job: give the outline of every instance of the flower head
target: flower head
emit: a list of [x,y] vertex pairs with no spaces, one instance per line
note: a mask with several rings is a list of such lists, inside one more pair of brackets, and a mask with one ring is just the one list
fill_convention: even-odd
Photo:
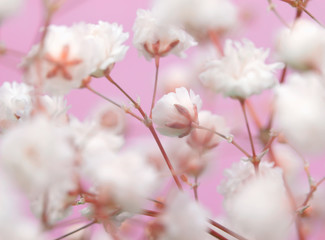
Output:
[[238,17],[236,6],[231,1],[227,0],[156,0],[154,6],[154,10],[163,21],[176,23],[178,25],[184,26],[186,30],[198,40],[206,38],[209,31],[215,31],[219,33],[227,32],[233,29],[237,25]]
[[278,35],[276,46],[276,51],[280,59],[290,65],[290,66],[300,70],[311,70],[309,69],[319,70],[324,69],[325,51],[325,30],[315,22],[304,19],[298,19],[294,24],[293,29],[283,29]]
[[325,103],[325,94],[324,87],[319,76],[314,74],[308,74],[300,75],[296,74],[289,77],[286,83],[280,86],[276,90],[276,96],[274,104],[275,108],[275,121],[278,127],[285,135],[288,141],[301,151],[308,152],[318,152],[324,150],[325,142],[325,113],[323,110]]
[[248,40],[244,40],[242,45],[240,42],[234,42],[231,40],[227,40],[225,46],[225,56],[220,59],[211,61],[206,64],[206,68],[199,76],[203,85],[218,93],[223,93],[224,96],[233,98],[244,99],[254,94],[259,94],[264,90],[272,87],[276,84],[277,80],[276,76],[274,74],[275,70],[283,68],[283,64],[281,63],[266,64],[265,61],[268,56],[269,52],[262,49],[256,48],[252,42]]
[[191,89],[189,93],[185,88],[177,88],[176,91],[163,96],[156,104],[152,112],[152,117],[153,121],[157,126],[157,130],[162,134],[168,136],[175,136],[182,137],[187,135],[191,132],[192,128],[192,124],[198,124],[198,111],[200,110],[202,102],[199,96],[194,94],[194,93]]
[[126,53],[129,47],[122,44],[129,38],[129,34],[123,32],[123,27],[115,23],[111,24],[107,22],[99,21],[98,24],[92,24],[78,23],[71,27],[82,34],[83,34],[84,38],[90,41],[94,44],[98,46],[96,54],[96,58],[99,59],[95,69],[90,75],[97,77],[102,77],[106,71],[111,71],[115,63],[124,59]]
[[166,23],[161,21],[155,16],[153,12],[141,9],[137,11],[137,18],[135,22],[133,27],[134,35],[133,43],[138,50],[139,54],[143,55],[147,60],[149,60],[157,56],[161,57],[171,53],[181,57],[185,57],[184,51],[189,48],[197,44],[192,37],[179,27],[175,25]]

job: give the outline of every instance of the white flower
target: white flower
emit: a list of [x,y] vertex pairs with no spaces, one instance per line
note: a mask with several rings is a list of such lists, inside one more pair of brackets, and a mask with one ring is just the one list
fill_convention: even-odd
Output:
[[32,196],[43,193],[53,185],[64,185],[73,181],[73,177],[74,165],[73,167],[74,154],[73,149],[69,140],[69,133],[67,129],[56,127],[53,122],[43,116],[38,116],[25,122],[10,130],[3,136],[2,143],[0,147],[1,163],[6,171],[20,186],[29,196]]
[[288,141],[301,151],[306,152],[318,152],[324,150],[325,142],[325,113],[324,109],[325,101],[325,90],[318,75],[309,74],[303,75],[296,75],[298,74],[288,77],[287,82],[276,89],[275,108],[275,122],[280,129],[285,135]]
[[225,44],[225,56],[220,59],[208,62],[206,65],[206,69],[199,76],[204,86],[209,88],[218,93],[223,93],[224,96],[233,98],[244,99],[254,94],[259,94],[264,90],[272,87],[276,84],[277,80],[276,76],[274,74],[275,70],[282,68],[283,64],[279,63],[265,64],[265,61],[268,56],[269,52],[255,47],[253,43],[248,40],[243,40],[243,45],[239,42],[234,42],[231,40],[227,40]]
[[44,109],[43,109],[50,118],[58,123],[60,123],[65,124],[68,120],[67,112],[69,108],[69,106],[67,106],[67,102],[65,98],[62,96],[53,96],[53,97],[46,95],[42,96],[39,98],[41,104]]
[[323,28],[315,22],[304,19],[298,19],[294,24],[293,29],[283,29],[278,35],[276,46],[276,51],[280,59],[296,69],[305,70],[311,69],[316,70],[320,70],[324,66],[325,54],[325,32]]
[[148,163],[145,160],[142,156],[135,152],[126,152],[118,155],[109,151],[101,152],[86,166],[84,166],[84,174],[90,178],[95,187],[95,190],[100,200],[107,199],[103,202],[106,204],[113,203],[113,207],[117,206],[126,211],[133,213],[138,212],[142,207],[148,197],[151,197],[157,186],[158,182],[158,175],[155,169]]
[[31,93],[34,89],[23,83],[11,82],[13,83],[4,82],[0,89],[0,129],[8,127],[11,124],[22,118],[26,118],[29,115],[32,108],[32,104]]
[[192,129],[192,123],[198,124],[198,112],[201,108],[202,102],[199,96],[194,94],[194,93],[191,89],[189,93],[185,88],[177,88],[176,91],[163,96],[160,100],[158,100],[152,112],[152,118],[153,122],[157,125],[157,129],[162,135],[171,136],[177,136],[182,137],[188,135]]
[[5,18],[9,17],[9,16],[14,14],[15,13],[21,8],[23,1],[24,0],[1,0],[0,3],[0,21],[1,21]]
[[74,88],[79,88],[82,84],[82,80],[95,71],[100,60],[96,55],[100,50],[100,46],[96,45],[95,42],[88,39],[80,32],[75,30],[75,29],[64,26],[52,25],[48,27],[48,32],[45,39],[43,48],[40,52],[40,45],[34,46],[28,55],[24,62],[25,73],[24,80],[31,85],[40,86],[47,93],[58,95],[65,94]]
[[126,127],[126,120],[125,115],[126,115],[125,111],[120,108],[117,107],[112,104],[105,104],[98,106],[95,110],[92,115],[92,119],[105,130],[110,131],[116,134],[121,134],[125,131]]
[[156,224],[160,224],[163,230],[160,234],[157,239],[160,240],[193,240],[204,239],[208,236],[207,229],[207,222],[208,212],[201,206],[199,204],[183,193],[180,192],[172,198],[166,203],[167,206],[162,215],[158,217]]
[[[194,129],[187,138],[187,142],[191,147],[196,149],[200,152],[204,152],[217,146],[223,139],[217,135],[212,132],[208,131],[204,129]],[[201,111],[198,115],[198,120],[200,125],[211,130],[211,131],[215,131],[226,136],[230,135],[229,134],[229,130],[226,126],[225,120],[221,116],[215,115],[208,111]]]
[[4,177],[4,173],[1,171],[0,188],[0,200],[2,209],[0,213],[0,239],[21,240],[37,240],[46,239],[41,237],[41,227],[34,223],[30,217],[24,216],[23,211],[22,205],[18,199],[18,195],[15,188],[10,183],[7,178]]
[[233,230],[251,239],[285,239],[287,232],[292,221],[291,208],[286,192],[283,181],[281,168],[272,168],[272,164],[261,162],[258,173],[255,173],[253,165],[251,162],[233,164],[232,169],[227,170],[227,178],[222,184],[220,188],[221,192],[224,196],[224,205],[229,223]]
[[138,49],[138,53],[142,55],[148,60],[157,56],[161,57],[171,53],[181,57],[185,57],[186,56],[184,52],[187,49],[197,44],[190,35],[180,28],[175,25],[165,23],[161,21],[155,16],[153,12],[147,11],[140,8],[137,12],[137,17],[133,27],[134,35],[133,42],[134,46]]
[[214,31],[221,33],[232,30],[237,24],[237,10],[234,4],[227,0],[157,0],[154,5],[154,9],[163,21],[170,21],[185,26],[186,30],[192,34],[198,39],[201,39],[207,36],[208,31]]
[[96,54],[96,57],[99,61],[94,72],[91,73],[91,75],[97,77],[101,77],[105,75],[105,70],[112,70],[116,62],[123,60],[129,47],[122,44],[129,38],[129,34],[123,32],[123,27],[115,23],[111,24],[107,22],[99,21],[98,24],[91,24],[79,23],[71,27],[75,30],[80,32],[83,36],[85,38],[91,41],[98,46]]

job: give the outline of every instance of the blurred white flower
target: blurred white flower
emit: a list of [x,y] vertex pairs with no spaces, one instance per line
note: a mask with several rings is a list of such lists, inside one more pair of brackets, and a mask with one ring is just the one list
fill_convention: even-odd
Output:
[[253,164],[250,162],[242,162],[234,164],[231,169],[226,170],[227,178],[221,185],[219,190],[224,196],[224,207],[226,211],[226,216],[232,229],[245,236],[251,239],[286,239],[289,228],[293,218],[291,211],[291,206],[287,196],[282,177],[282,172],[280,168],[273,168],[272,165],[266,162],[261,162],[258,173],[255,173]]
[[5,82],[0,86],[0,130],[5,129],[13,123],[22,118],[26,118],[30,113],[32,109],[32,100],[30,95],[33,90],[33,88],[23,83],[11,82],[13,83]]
[[21,7],[23,3],[23,0],[1,0],[0,3],[0,22],[4,20],[6,18],[12,15],[18,11]]
[[48,116],[50,118],[56,122],[59,123],[66,124],[68,120],[68,117],[67,112],[69,108],[69,107],[66,100],[63,96],[54,96],[52,97],[47,95],[43,95],[39,99],[44,111]]
[[[157,218],[152,226],[150,234],[155,235],[159,235],[153,239],[161,240],[191,240],[206,239],[207,235],[208,235],[207,230],[207,219],[209,215],[207,211],[200,205],[185,194],[181,192],[178,192],[166,202],[166,208],[163,212],[162,215]],[[160,232],[155,232],[155,225],[160,226]]]
[[227,0],[156,0],[154,6],[154,10],[163,21],[176,23],[185,27],[187,31],[197,38],[199,40],[206,37],[209,31],[215,31],[219,33],[227,32],[233,29],[237,25],[238,17],[237,9],[231,1]]
[[157,56],[161,57],[171,53],[181,57],[186,57],[184,51],[193,46],[197,44],[192,37],[179,27],[175,25],[166,23],[160,20],[155,16],[153,12],[147,10],[139,9],[137,12],[137,17],[134,24],[133,28],[134,34],[133,42],[134,46],[138,49],[138,53],[142,55],[148,60]]
[[46,93],[60,95],[68,93],[71,89],[81,87],[83,79],[87,77],[93,72],[95,71],[101,59],[97,55],[101,50],[99,45],[87,38],[80,32],[66,26],[60,26],[52,25],[48,27],[48,32],[45,39],[43,48],[40,51],[40,45],[34,46],[29,53],[23,64],[25,71],[24,81],[29,84],[36,86],[41,86]]
[[158,100],[152,112],[152,119],[156,126],[158,131],[163,135],[170,136],[175,136],[182,137],[188,135],[191,131],[193,127],[192,124],[198,124],[198,112],[201,108],[202,102],[199,96],[194,94],[194,93],[191,89],[189,93],[184,87],[180,88],[177,88],[176,91],[163,96],[160,100]]
[[289,143],[293,144],[299,151],[306,152],[318,152],[324,150],[325,142],[325,113],[324,109],[325,103],[325,89],[321,82],[322,80],[318,75],[310,74],[301,75],[295,74],[288,77],[287,82],[276,89],[276,95],[274,105],[275,116],[274,118],[276,124],[285,135]]
[[69,141],[70,137],[69,131],[65,128],[59,128],[47,118],[43,116],[38,116],[25,122],[6,132],[3,136],[2,143],[0,147],[1,162],[3,167],[7,172],[29,196],[33,196],[43,193],[53,185],[61,186],[70,185],[73,180],[74,164],[74,154],[73,149]]
[[316,71],[323,70],[324,72],[325,50],[325,30],[318,24],[313,21],[311,21],[304,19],[298,19],[294,24],[292,29],[285,28],[279,32],[276,43],[276,51],[280,59],[285,62],[289,64],[290,66],[300,70],[307,70],[311,69]]
[[98,50],[95,54],[97,59],[99,60],[95,70],[90,74],[95,77],[100,77],[104,76],[106,71],[111,71],[115,63],[124,59],[126,53],[129,47],[122,44],[129,38],[129,34],[123,32],[123,27],[115,22],[111,24],[107,22],[99,21],[98,24],[92,24],[80,23],[76,24],[71,28],[80,32],[83,36],[83,37],[92,42],[97,46],[96,50]]
[[4,178],[3,172],[1,172],[0,187],[0,200],[2,209],[0,213],[0,239],[21,240],[37,240],[46,239],[43,237],[41,237],[41,228],[30,218],[24,215],[22,209],[18,200],[18,194],[16,194],[15,189],[10,183],[7,178]]
[[153,194],[159,183],[158,172],[140,155],[136,152],[128,152],[117,154],[110,151],[101,152],[84,166],[84,174],[90,179],[94,186],[100,202],[102,204],[108,209],[113,208],[113,210],[117,208],[133,213],[140,211],[147,198]]
[[94,111],[92,115],[92,119],[105,130],[110,131],[116,134],[123,134],[123,133],[126,129],[126,119],[125,115],[126,115],[125,111],[120,108],[117,107],[112,104],[105,104],[98,106]]
[[277,79],[274,73],[277,69],[281,69],[284,65],[281,63],[266,64],[265,61],[269,54],[268,50],[264,50],[260,48],[256,48],[252,42],[245,39],[243,43],[227,40],[225,44],[225,56],[220,59],[217,59],[213,61],[207,62],[205,69],[199,76],[200,79],[203,85],[217,93],[221,93],[226,97],[241,99],[244,99],[252,95],[261,93],[264,90],[272,87],[277,83]]
[[[224,139],[222,138],[212,132],[208,131],[204,129],[194,129],[187,138],[187,143],[193,148],[197,150],[202,153],[215,147]],[[198,120],[200,125],[211,130],[211,131],[215,131],[226,136],[230,135],[229,134],[229,129],[226,125],[224,118],[220,116],[215,115],[208,111],[201,111],[198,115]]]

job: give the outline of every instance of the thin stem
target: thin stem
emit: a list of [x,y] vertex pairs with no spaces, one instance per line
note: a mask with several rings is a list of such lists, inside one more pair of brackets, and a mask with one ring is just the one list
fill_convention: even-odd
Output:
[[282,71],[280,80],[280,84],[284,83],[286,77],[287,69],[288,68],[286,64]]
[[156,211],[143,209],[141,213],[140,214],[147,216],[153,217],[157,217],[159,214],[160,213]]
[[155,78],[154,89],[153,93],[152,102],[150,110],[150,118],[152,118],[152,109],[154,108],[156,95],[157,88],[158,78],[159,70],[159,66],[160,56],[158,55],[156,56],[155,57],[155,63],[156,69]]
[[65,238],[71,235],[80,231],[89,227],[97,222],[98,221],[94,220],[93,221],[75,230],[60,237],[55,239],[56,240],[60,240]]
[[224,53],[222,45],[220,41],[219,34],[218,36],[217,32],[210,30],[208,33],[210,38],[212,42],[215,46],[219,52],[221,56],[224,56]]
[[106,97],[102,94],[92,88],[88,85],[86,85],[86,88],[98,96],[111,103],[117,107],[121,108],[123,110],[128,114],[129,114],[138,120],[142,122],[143,122],[143,119],[135,114],[129,111],[128,111],[121,106],[121,105],[110,99]]
[[256,158],[256,154],[254,145],[253,140],[252,134],[250,128],[247,117],[246,109],[245,104],[245,100],[240,100],[241,107],[244,115],[246,126],[249,136],[249,138],[251,146],[253,158],[254,159]]
[[211,219],[209,219],[209,223],[215,227],[223,231],[233,237],[237,238],[239,240],[247,240],[247,239],[236,233],[227,228],[222,225]]
[[246,157],[251,158],[253,157],[246,151],[236,142],[235,141],[235,140],[229,138],[231,137],[228,137],[220,133],[205,127],[197,125],[193,125],[194,128],[202,129],[213,133],[228,141],[228,142],[232,144],[243,153]]
[[301,209],[304,209],[305,208],[312,197],[314,193],[317,189],[319,186],[320,185],[325,181],[325,177],[323,177],[318,183],[312,186],[311,185],[310,191],[306,197],[306,198],[302,205]]
[[272,12],[273,10],[273,12],[282,23],[283,24],[287,27],[289,28],[289,26],[283,18],[278,12],[275,8],[275,7],[272,1],[270,0],[268,0],[269,6],[269,8]]
[[252,117],[257,128],[260,129],[262,128],[262,124],[255,111],[255,110],[252,105],[250,101],[246,100],[246,104],[249,112],[250,112],[251,117]]
[[198,176],[195,176],[194,179],[194,183],[193,190],[195,199],[198,203],[199,200],[198,195]]
[[318,21],[319,20],[315,18],[305,7],[301,6],[300,8],[310,17],[321,26],[324,28],[325,27],[322,23]]
[[154,128],[151,123],[150,127],[149,125],[148,127],[154,138],[162,154],[169,169],[176,184],[179,189],[181,190],[183,189],[179,179],[176,174],[174,169],[163,147],[157,134]]
[[109,75],[106,75],[106,78],[124,94],[134,105],[136,109],[140,112],[144,119],[144,124],[148,127],[154,138],[160,150],[169,169],[175,182],[179,189],[180,190],[182,190],[182,186],[179,179],[178,178],[170,161],[165,151],[157,134],[152,124],[152,120],[148,118],[146,114],[138,103],[123,90]]
[[208,233],[212,236],[220,240],[228,240],[228,239],[217,232],[211,229],[210,228]]

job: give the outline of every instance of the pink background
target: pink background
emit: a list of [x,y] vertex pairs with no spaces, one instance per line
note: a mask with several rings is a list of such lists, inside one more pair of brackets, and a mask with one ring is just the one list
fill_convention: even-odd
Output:
[[[154,63],[146,61],[143,57],[138,57],[137,51],[132,45],[132,27],[136,14],[136,10],[140,8],[149,8],[150,0],[67,0],[66,4],[53,19],[53,24],[61,24],[70,25],[75,22],[81,21],[95,23],[100,20],[122,24],[125,31],[130,32],[130,37],[126,44],[130,46],[125,59],[116,65],[111,76],[132,96],[140,96],[143,107],[148,110],[152,93],[154,73]],[[241,7],[241,15],[247,17],[242,22],[242,29],[234,36],[237,40],[243,37],[248,38],[260,47],[272,47],[273,42],[276,31],[282,25],[272,12],[268,10],[267,0],[234,0],[233,2]],[[18,15],[6,20],[0,30],[0,39],[10,48],[26,53],[35,42],[39,27],[42,23],[42,8],[39,0],[26,0],[25,5]],[[217,151],[218,161],[212,165],[210,172],[201,182],[199,193],[201,201],[206,206],[216,215],[221,212],[221,196],[217,193],[216,188],[222,177],[222,169],[230,166],[232,162],[239,159],[242,155],[236,150],[224,142]],[[86,90],[74,90],[68,96],[68,102],[71,106],[70,112],[82,119],[87,115],[90,109],[101,100]],[[0,57],[0,83],[7,81],[21,81],[21,73],[16,67],[20,60],[15,55]],[[120,99],[127,103],[129,102],[104,79],[94,79],[91,85],[113,99]],[[224,100],[217,97],[214,108],[217,113],[231,110],[241,119],[239,104],[231,100]],[[315,0],[310,2],[308,9],[322,22],[325,23],[325,3],[321,0]],[[278,0],[274,0],[280,13],[289,21],[294,18],[295,10],[288,5]],[[147,133],[145,127],[130,119],[129,135],[133,137],[141,133]],[[260,109],[261,118],[265,120],[268,116],[263,114],[263,109],[269,103],[262,97],[254,97],[254,105]],[[161,60],[161,69],[175,62],[185,61],[171,56]],[[324,165],[317,160],[312,170],[316,179],[323,177],[323,172],[316,169],[320,164],[324,170]],[[245,145],[246,136],[238,140]]]

